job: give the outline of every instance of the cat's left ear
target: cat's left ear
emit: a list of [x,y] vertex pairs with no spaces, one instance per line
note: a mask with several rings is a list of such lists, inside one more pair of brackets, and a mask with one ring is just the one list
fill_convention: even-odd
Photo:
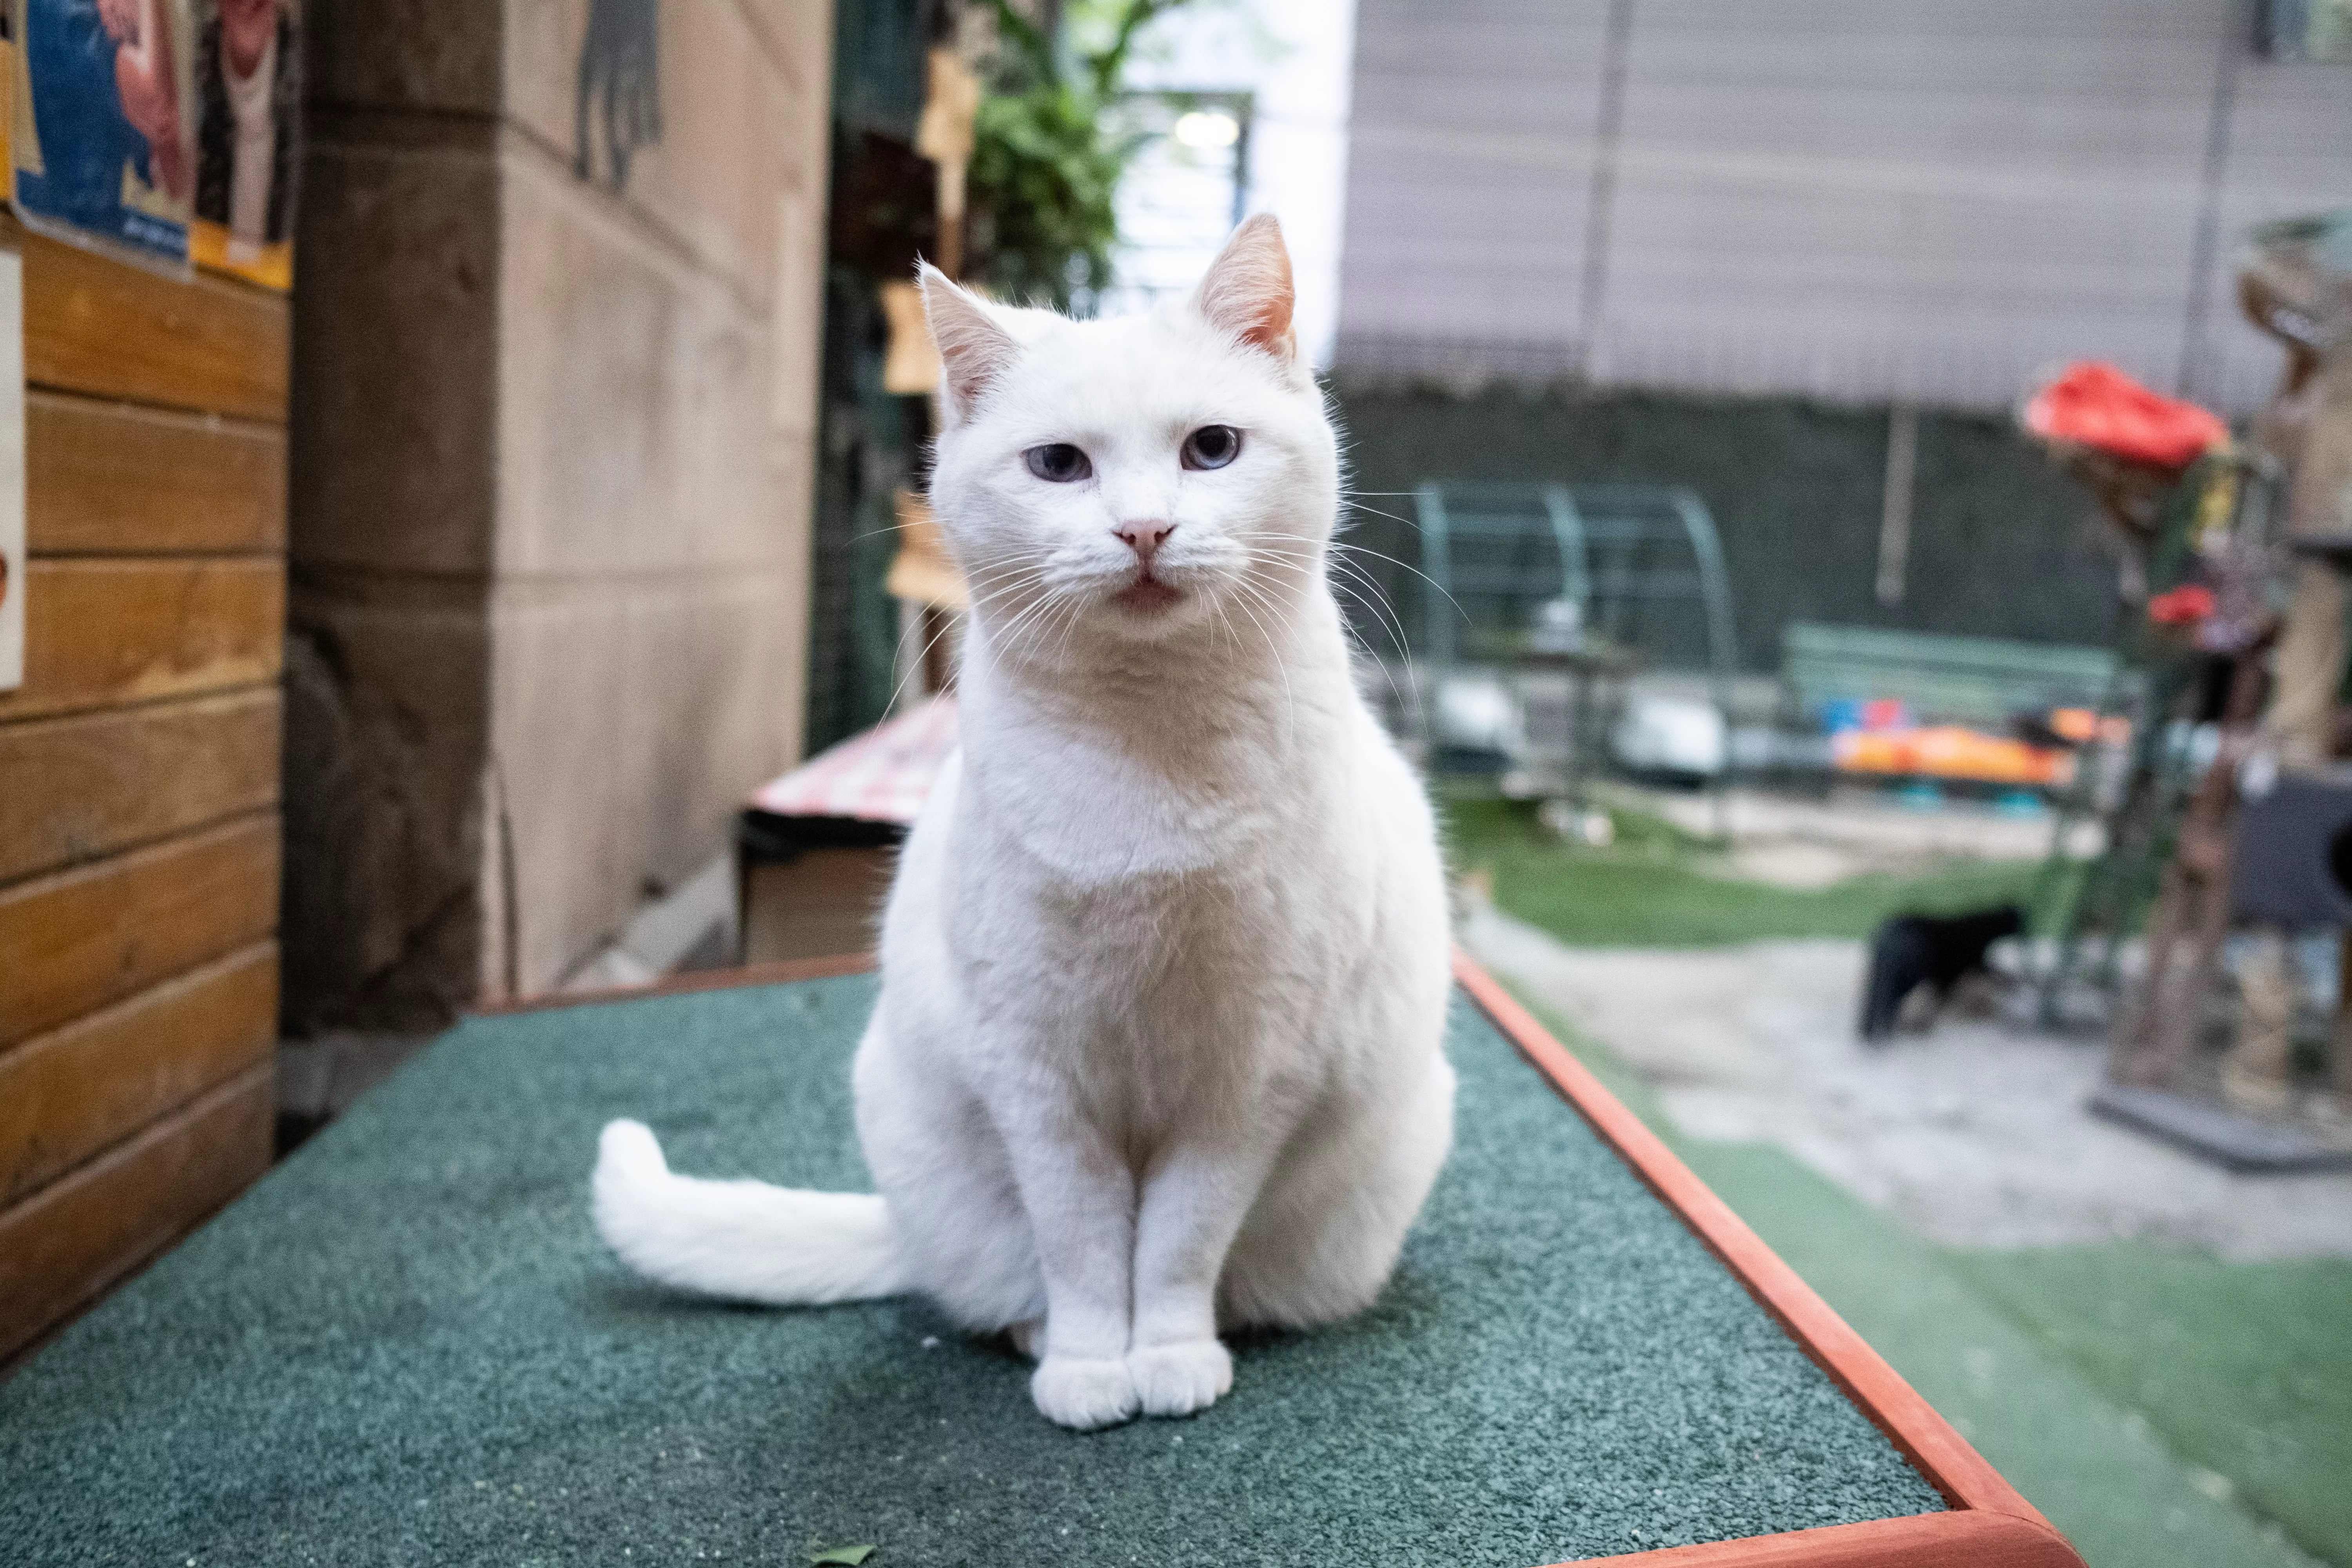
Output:
[[1250,347],[1265,352],[1287,371],[1297,370],[1298,352],[1292,321],[1295,301],[1292,269],[1277,220],[1269,213],[1253,216],[1237,228],[1208,270],[1193,297],[1194,307],[1210,323]]

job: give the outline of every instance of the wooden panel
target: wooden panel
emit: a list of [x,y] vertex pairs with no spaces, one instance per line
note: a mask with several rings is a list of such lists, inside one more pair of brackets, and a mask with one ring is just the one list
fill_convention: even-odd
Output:
[[279,693],[270,687],[155,707],[0,726],[0,875],[1,884],[189,829],[276,803],[279,781]]
[[26,681],[20,690],[0,695],[0,720],[104,707],[274,681],[280,670],[286,595],[284,564],[270,558],[33,561],[27,570]]
[[875,972],[878,958],[871,950],[821,956],[756,963],[725,969],[687,973],[644,984],[607,987],[492,1002],[471,1010],[480,1016],[496,1016],[666,995],[745,987],[790,984]]
[[12,218],[0,218],[0,243],[23,251],[26,374],[31,385],[194,410],[224,413],[271,423],[284,422],[289,382],[289,314],[285,298],[206,276],[175,280],[33,234]]
[[26,396],[27,520],[30,553],[160,553],[186,551],[257,552],[284,550],[287,535],[287,437],[277,427],[37,391]]
[[266,1064],[241,1075],[142,1134],[5,1213],[0,1213],[0,1357],[26,1342],[186,1232],[267,1171],[274,1117],[270,1069]]
[[899,853],[898,845],[881,847],[808,849],[788,863],[752,865],[745,879],[743,956],[752,962],[818,957],[864,949],[872,946]]
[[278,967],[276,943],[266,941],[116,1005],[0,1054],[0,1207],[6,1206],[220,1083],[268,1059],[275,1046]]
[[268,812],[90,867],[21,884],[0,893],[0,1047],[60,1026],[269,935],[275,925],[278,888],[279,833],[277,813]]

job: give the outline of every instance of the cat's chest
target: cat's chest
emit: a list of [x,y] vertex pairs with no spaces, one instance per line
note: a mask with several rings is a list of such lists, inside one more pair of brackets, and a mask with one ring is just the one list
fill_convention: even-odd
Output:
[[958,807],[946,870],[948,927],[952,942],[1002,968],[1136,976],[1175,969],[1226,973],[1268,963],[1285,966],[1298,947],[1326,945],[1328,926],[1356,923],[1370,901],[1360,883],[1371,872],[1369,855],[1348,849],[1339,812],[1314,780],[1255,778],[1241,767],[1209,784],[1167,779],[1114,758],[1063,758],[1061,768],[968,780]]
[[978,773],[959,827],[959,847],[975,875],[1081,891],[1135,885],[1157,879],[1202,876],[1296,853],[1315,833],[1322,782],[1312,766],[1280,764],[1228,743],[1183,759],[1181,767],[1167,768],[1108,748],[1069,746],[1007,759]]
[[1138,1092],[1147,1094],[1163,1069],[1185,1084],[1222,1062],[1249,1077],[1268,1038],[1298,1038],[1304,1021],[1326,1006],[1333,976],[1352,971],[1367,942],[1370,900],[1323,896],[1277,874],[1215,874],[1177,878],[1141,877],[1088,889],[1050,885],[984,900],[952,941],[970,963],[974,993],[991,1015],[1028,1020],[1031,1038],[1054,1058],[1083,1060],[1111,1079],[1139,1079]]
[[950,944],[983,971],[998,1001],[1067,1019],[1185,1016],[1203,1026],[1230,1016],[1244,1034],[1268,1007],[1282,1013],[1301,1005],[1333,973],[1348,969],[1368,942],[1378,903],[1376,868],[1366,858],[1335,852],[1301,829],[1228,854],[1202,853],[1198,864],[1171,871],[1110,858],[1073,876],[1066,860],[1049,862],[1012,846],[992,859],[975,856],[954,879],[946,913]]

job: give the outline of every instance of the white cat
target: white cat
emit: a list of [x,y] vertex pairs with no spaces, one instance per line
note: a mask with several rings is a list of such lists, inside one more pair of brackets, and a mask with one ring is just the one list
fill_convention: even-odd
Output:
[[1192,299],[1137,318],[1088,323],[985,303],[927,268],[922,284],[945,374],[932,501],[974,595],[959,692],[961,742],[908,838],[882,925],[880,996],[854,1067],[857,1128],[881,1196],[818,1194],[671,1175],[649,1131],[629,1121],[606,1127],[594,1179],[594,1216],[608,1243],[638,1271],[677,1287],[750,1301],[808,1304],[920,1290],[972,1330],[1008,1330],[1038,1360],[1031,1392],[1045,1416],[1076,1428],[1201,1410],[1229,1389],[1234,1370],[1220,1329],[1321,1324],[1365,1308],[1384,1282],[1451,1143],[1454,1077],[1441,1047],[1450,973],[1444,898],[1429,805],[1359,692],[1324,560],[1339,502],[1336,438],[1293,334],[1290,266],[1276,222],[1261,216],[1237,230]]

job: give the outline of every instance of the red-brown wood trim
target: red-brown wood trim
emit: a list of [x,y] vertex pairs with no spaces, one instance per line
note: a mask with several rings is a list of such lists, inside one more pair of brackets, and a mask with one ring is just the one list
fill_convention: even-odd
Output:
[[2082,1568],[2081,1560],[2063,1536],[2045,1522],[2004,1513],[1966,1510],[1948,1513],[1912,1516],[1587,1560],[1578,1568],[1594,1568],[1598,1564],[1638,1565],[1642,1568]]
[[[1783,1262],[1640,1121],[1627,1110],[1490,975],[1457,948],[1454,965],[1455,980],[1482,1011],[1651,1189],[1669,1206],[1955,1509],[2013,1518],[2061,1545],[2066,1556],[2048,1561],[2077,1562],[2053,1528],[1850,1327]],[[1773,1557],[1738,1558],[1738,1562],[1773,1562]]]
[[820,957],[772,961],[754,964],[686,973],[641,985],[541,994],[508,1001],[480,1004],[471,1011],[477,1016],[494,1016],[685,994],[815,980],[874,972],[877,961],[872,951]]

